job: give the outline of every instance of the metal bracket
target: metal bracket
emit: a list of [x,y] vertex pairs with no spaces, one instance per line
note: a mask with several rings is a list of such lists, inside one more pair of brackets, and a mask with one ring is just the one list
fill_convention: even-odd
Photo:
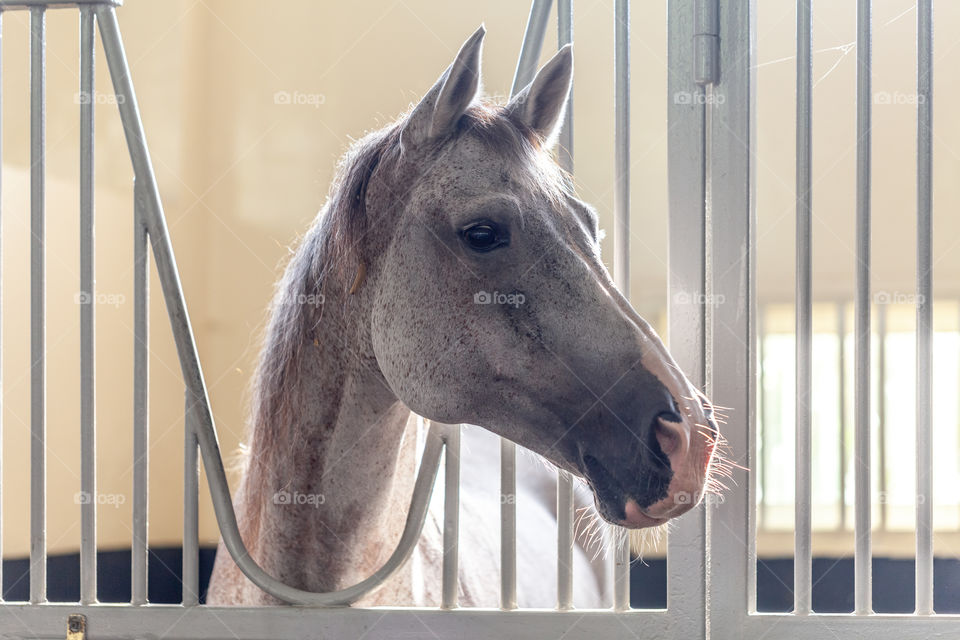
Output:
[[707,85],[716,83],[719,79],[719,0],[695,0],[694,19],[694,78],[696,83],[700,85]]
[[86,628],[86,617],[81,614],[69,614],[67,621],[67,631],[66,640],[85,640]]

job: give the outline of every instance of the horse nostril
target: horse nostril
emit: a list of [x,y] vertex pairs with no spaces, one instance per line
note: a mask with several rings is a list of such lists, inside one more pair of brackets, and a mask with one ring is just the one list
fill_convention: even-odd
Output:
[[665,455],[669,457],[685,449],[687,442],[686,431],[681,417],[673,412],[663,412],[657,415],[654,425],[654,429],[658,443]]

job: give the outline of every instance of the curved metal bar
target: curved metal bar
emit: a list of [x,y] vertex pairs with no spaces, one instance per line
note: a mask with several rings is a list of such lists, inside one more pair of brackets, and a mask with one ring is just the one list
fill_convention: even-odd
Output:
[[270,595],[292,604],[323,606],[347,605],[372,592],[401,567],[411,554],[424,524],[445,438],[431,425],[417,478],[405,528],[395,552],[381,568],[367,579],[347,589],[328,593],[314,593],[286,585],[264,571],[249,554],[241,538],[227,482],[198,354],[163,213],[159,192],[148,151],[144,132],[115,13],[113,6],[98,6],[96,11],[104,49],[116,95],[124,98],[118,104],[137,183],[143,185],[144,201],[144,219],[148,232],[188,396],[188,410],[195,426],[217,521],[225,546],[240,569],[253,583]]

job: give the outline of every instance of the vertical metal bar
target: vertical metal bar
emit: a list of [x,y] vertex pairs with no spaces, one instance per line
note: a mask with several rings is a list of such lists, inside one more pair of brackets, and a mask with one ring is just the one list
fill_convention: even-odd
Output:
[[[509,440],[501,439],[500,457],[501,517],[501,586],[500,605],[503,610],[516,609],[517,603],[516,559],[516,445]],[[526,27],[510,94],[511,98],[533,81],[547,26],[552,0],[533,0]]]
[[880,515],[880,531],[886,531],[888,523],[888,505],[889,499],[886,474],[887,470],[886,434],[887,430],[887,411],[885,394],[887,369],[886,348],[888,307],[884,304],[880,304],[877,310],[877,361],[876,365],[877,373],[877,415],[878,483]]
[[198,505],[199,491],[198,442],[191,393],[185,392],[184,431],[184,476],[182,566],[182,605],[191,606],[199,604],[199,509]]
[[616,0],[615,7],[614,61],[615,69],[615,178],[614,205],[614,279],[618,287],[625,296],[629,298],[630,290],[629,258],[630,168],[630,73],[629,56],[630,48],[629,9],[629,0]]
[[510,92],[511,97],[533,82],[549,18],[552,0],[532,0],[531,8],[525,30],[522,46]]
[[460,453],[461,425],[446,425],[445,450],[445,474],[443,548],[442,587],[442,607],[446,609],[458,607],[459,575],[459,537],[460,479]]
[[81,495],[87,498],[81,507],[81,551],[80,562],[81,584],[81,602],[88,605],[97,601],[96,517],[97,513],[96,482],[95,367],[95,299],[94,276],[94,30],[95,15],[91,7],[81,7],[80,12],[80,231],[80,283],[81,299],[80,312],[81,354]]
[[[630,0],[615,0],[614,50],[615,82],[615,187],[614,210],[614,279],[617,287],[629,300],[630,294],[629,260],[630,166],[630,68],[629,64],[630,42]],[[613,537],[614,575],[614,609],[620,611],[630,609],[630,548],[628,532],[622,528],[615,528]]]
[[134,186],[134,340],[133,454],[134,460],[131,576],[131,604],[146,604],[148,596],[147,570],[148,556],[147,540],[148,536],[147,508],[148,504],[148,468],[149,458],[148,437],[149,421],[148,417],[149,339],[149,285],[148,240],[144,217],[146,204],[146,196],[143,181],[137,177]]
[[[705,101],[685,99],[701,92],[690,69],[695,53],[695,2],[668,2],[668,70],[667,77],[669,224],[668,242],[669,276],[669,350],[695,387],[705,390],[705,306],[688,302],[702,299],[705,294],[706,112]],[[703,640],[707,637],[706,566],[706,524],[710,504],[686,514],[671,527],[667,537],[667,606],[671,619],[676,625],[676,635],[690,640]]]
[[630,609],[630,565],[631,557],[629,531],[622,527],[613,527],[612,547],[614,562],[614,611],[626,611]]
[[[3,508],[3,485],[2,481],[3,469],[3,423],[2,418],[3,410],[2,358],[0,356],[0,560],[3,557],[3,520],[2,516]],[[0,123],[2,123],[2,56],[0,56]],[[0,562],[0,602],[3,602],[3,592],[2,588],[3,580],[2,559]],[[2,124],[0,124],[0,169],[2,169]],[[0,52],[2,52],[2,21],[3,13],[0,9]],[[0,354],[2,354],[2,322],[0,322]],[[2,319],[2,295],[0,295],[0,319]],[[2,178],[0,178],[0,201],[2,201]],[[2,259],[0,259],[0,282],[2,282]],[[2,217],[0,217],[0,227],[2,227]],[[2,176],[2,170],[0,170],[0,176]]]
[[758,508],[758,525],[761,532],[767,526],[767,483],[769,463],[769,451],[770,447],[768,437],[770,419],[767,412],[769,403],[766,394],[766,377],[764,364],[766,356],[766,348],[765,341],[767,337],[766,326],[766,308],[761,308],[758,313],[758,319],[759,381],[758,399],[760,420],[759,428],[760,432],[760,462],[758,483],[760,488],[761,499]]
[[855,613],[864,615],[872,612],[871,521],[871,423],[870,380],[871,343],[870,274],[871,101],[871,41],[872,35],[871,0],[858,0],[857,23],[856,216],[856,266],[854,386],[855,470]]
[[557,565],[558,574],[557,591],[557,609],[562,610],[568,610],[573,608],[573,564],[574,560],[573,551],[575,542],[574,533],[574,489],[572,476],[558,471],[557,498],[558,525],[557,536],[558,554]]
[[839,527],[841,531],[846,530],[847,526],[846,509],[846,436],[847,429],[846,412],[846,372],[847,368],[845,348],[846,326],[846,310],[844,302],[837,302],[837,309],[838,367],[839,384],[838,393],[839,455],[839,507],[840,511],[839,518]]
[[727,440],[731,467],[729,482],[736,490],[725,492],[723,502],[707,503],[707,621],[710,637],[736,637],[756,608],[756,478],[745,470],[756,468],[756,255],[755,164],[756,38],[755,19],[757,2],[749,1],[723,3],[719,16],[720,82],[707,86],[707,113],[706,224],[708,230],[706,268],[707,346],[706,379],[711,399],[720,406],[736,407],[729,421],[720,429]]
[[[573,478],[567,473],[558,470],[557,475],[557,609],[566,610],[573,608],[573,578],[574,518],[574,505]],[[574,167],[573,162],[574,145],[573,128],[573,91],[571,87],[559,140],[559,164],[567,173],[572,175]],[[573,0],[558,0],[557,8],[558,24],[558,46],[560,47],[573,42]]]
[[501,438],[500,464],[501,522],[501,574],[500,607],[505,610],[515,609],[517,605],[516,556],[516,445],[511,441]]
[[45,190],[45,8],[35,7],[31,9],[30,69],[31,103],[31,318],[31,532],[30,555],[30,603],[40,603],[46,601],[46,435],[45,394],[46,374],[45,351],[45,248],[44,244]]
[[796,320],[795,487],[794,614],[806,615],[811,612],[812,566],[811,541],[811,453],[812,321],[811,219],[812,123],[812,0],[797,0],[796,171]]
[[918,55],[917,98],[918,119],[917,146],[917,372],[916,407],[917,436],[916,467],[917,476],[915,600],[917,614],[928,615],[933,613],[933,529],[932,378],[933,325],[932,254],[932,157],[933,63],[932,0],[919,0],[917,29]]

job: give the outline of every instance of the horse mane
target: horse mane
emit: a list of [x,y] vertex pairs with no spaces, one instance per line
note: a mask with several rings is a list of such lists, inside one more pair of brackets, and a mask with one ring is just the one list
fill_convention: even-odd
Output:
[[[369,260],[363,240],[368,230],[367,191],[372,177],[379,171],[393,172],[411,150],[404,148],[400,135],[410,115],[409,111],[392,123],[357,140],[339,160],[326,202],[294,252],[275,288],[259,361],[252,382],[251,407],[246,452],[239,467],[247,472],[251,459],[268,469],[289,436],[288,429],[297,422],[298,388],[303,350],[313,344],[313,333],[323,312],[323,304],[308,304],[323,299],[330,282],[349,288],[357,270]],[[557,200],[570,191],[569,179],[541,147],[542,141],[503,107],[491,102],[477,101],[465,112],[451,136],[432,144],[425,157],[436,159],[451,142],[464,136],[472,136],[485,144],[493,151],[533,168],[529,179]],[[263,501],[250,493],[266,490],[263,477],[256,481],[259,486],[249,486],[251,473],[246,473],[248,498]],[[254,528],[259,528],[258,517],[247,519]],[[338,299],[348,292],[332,292]]]

